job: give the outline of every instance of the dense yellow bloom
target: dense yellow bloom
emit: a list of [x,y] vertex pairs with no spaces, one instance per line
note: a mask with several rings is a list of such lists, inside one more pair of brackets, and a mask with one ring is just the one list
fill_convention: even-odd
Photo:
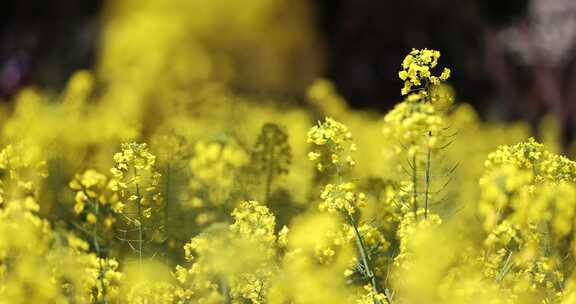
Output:
[[364,206],[365,202],[365,194],[355,192],[355,185],[352,183],[344,183],[336,185],[327,184],[324,188],[321,194],[322,203],[319,206],[321,210],[326,210],[332,212],[340,212],[352,215],[358,207]]
[[317,126],[312,127],[308,134],[308,142],[314,144],[318,146],[323,146],[332,144],[340,146],[346,141],[351,140],[352,136],[348,129],[344,124],[340,123],[329,117],[327,117],[324,122],[320,122]]
[[[88,244],[70,233],[54,230],[48,222],[38,217],[32,210],[38,209],[30,206],[36,203],[27,198],[28,202],[8,201],[0,212],[0,231],[3,236],[0,242],[0,280],[3,286],[0,292],[4,303],[27,303],[31,301],[40,303],[73,301],[82,302],[92,302],[92,292],[98,289],[98,259],[92,254],[87,252]],[[105,278],[107,286],[112,286],[114,282],[114,270]]]
[[[575,162],[551,152],[531,138],[526,142],[508,146],[502,146],[489,155],[485,163],[486,172],[480,182],[482,190],[482,199],[479,205],[479,211],[484,217],[484,228],[488,233],[483,245],[487,248],[486,264],[492,265],[486,275],[512,286],[514,281],[522,280],[526,282],[525,289],[530,292],[543,291],[549,301],[556,301],[562,297],[562,286],[566,276],[560,264],[561,257],[571,254],[574,246],[569,236],[574,226],[573,216],[576,205]],[[502,268],[507,270],[506,276],[502,275]]]
[[534,138],[529,138],[527,142],[521,143],[511,146],[502,146],[496,151],[490,154],[485,164],[488,170],[506,164],[510,164],[520,169],[528,169],[534,173],[534,182],[540,182],[546,181],[553,182],[567,181],[576,182],[576,162],[570,160],[564,156],[555,154],[549,151],[541,144],[536,142]]
[[46,161],[42,158],[38,147],[26,141],[23,141],[13,145],[8,145],[0,151],[0,171],[1,175],[0,182],[0,204],[7,199],[17,199],[21,197],[30,195],[33,196],[37,195],[41,181],[47,177],[46,165]]
[[402,89],[402,95],[408,95],[415,86],[417,88],[421,86],[436,85],[440,84],[440,82],[445,81],[450,77],[450,70],[445,67],[439,76],[432,75],[432,69],[436,67],[438,63],[438,59],[440,58],[440,52],[435,50],[423,49],[421,50],[413,49],[404,59],[402,63],[402,69],[399,73],[400,79],[404,81],[404,86]]
[[250,155],[234,141],[230,140],[229,142],[201,141],[197,142],[192,149],[193,155],[189,161],[190,178],[189,179],[189,187],[192,197],[190,205],[194,210],[195,223],[200,226],[205,226],[214,222],[221,218],[216,212],[222,208],[232,209],[242,185],[241,174],[246,168],[250,160]]
[[[10,103],[0,103],[0,273],[0,303],[98,303],[301,304],[484,303],[495,304],[576,304],[576,241],[576,162],[553,151],[559,151],[553,132],[543,130],[545,146],[532,139],[512,145],[530,135],[527,123],[483,122],[469,104],[451,108],[455,89],[449,86],[450,69],[438,71],[440,52],[429,49],[413,50],[402,62],[403,100],[386,114],[350,109],[329,80],[287,76],[298,69],[286,69],[297,49],[312,37],[306,26],[306,1],[284,2],[277,0],[207,1],[117,0],[106,3],[101,61],[94,71],[77,71],[61,93],[26,88]],[[276,90],[296,96],[308,86],[306,107],[270,97]],[[329,116],[309,128],[318,116]],[[276,43],[255,43],[270,38]]]
[[347,126],[327,116],[324,121],[320,122],[309,130],[307,142],[313,145],[313,150],[308,154],[308,158],[316,163],[316,167],[319,171],[323,171],[329,169],[343,170],[345,165],[354,166],[355,162],[351,155],[356,149],[355,144],[351,143],[352,139],[352,135]]
[[162,202],[158,187],[160,177],[160,173],[156,172],[155,165],[156,157],[149,152],[146,144],[130,143],[122,144],[121,151],[113,155],[114,165],[110,170],[113,178],[109,186],[112,191],[117,192],[121,201],[117,203],[120,206],[125,205],[128,209],[124,210],[118,206],[117,210],[128,213],[128,221],[141,226],[142,216],[149,218],[154,206],[159,206]]
[[[263,303],[270,285],[270,281],[277,269],[275,262],[277,254],[277,240],[286,238],[286,230],[278,237],[275,232],[276,223],[275,218],[266,207],[255,201],[244,201],[232,212],[235,222],[226,229],[217,228],[213,231],[195,237],[188,243],[184,247],[186,258],[193,263],[188,272],[195,277],[195,280],[206,280],[209,286],[212,277],[225,281],[230,292],[233,303],[241,303],[245,301],[252,303]],[[195,286],[196,282],[190,282]]]
[[403,153],[402,149],[407,149],[408,156],[411,157],[424,151],[429,148],[434,149],[439,147],[442,143],[442,131],[445,126],[444,120],[441,114],[436,110],[432,104],[421,102],[420,98],[408,98],[407,100],[399,104],[384,117],[384,121],[383,134],[392,141],[397,143],[395,148],[398,153]]
[[430,215],[428,219],[422,220],[424,211],[421,209],[415,214],[411,212],[405,214],[401,221],[397,231],[397,237],[400,242],[400,251],[393,262],[402,269],[409,269],[413,267],[413,256],[415,253],[411,251],[412,247],[417,245],[419,234],[424,233],[441,225],[442,220],[439,216],[434,214]]
[[260,242],[273,244],[276,240],[275,229],[275,218],[268,208],[255,201],[243,201],[238,207],[233,210],[232,215],[236,221],[230,227],[231,231],[242,236],[256,239]]
[[108,181],[108,177],[94,170],[88,169],[84,173],[76,175],[74,179],[69,184],[70,188],[76,191],[74,210],[78,215],[83,212],[87,203],[92,204],[107,204],[109,201],[104,194]]
[[[226,191],[230,191],[234,181],[234,172],[247,164],[249,159],[247,154],[237,145],[233,143],[228,144],[224,144],[217,142],[205,142],[201,141],[196,144],[194,148],[194,156],[190,162],[190,168],[194,177],[191,181],[191,186],[193,190],[199,189],[205,185],[210,186],[210,184],[217,184]],[[220,203],[214,197],[212,197],[216,203]],[[220,196],[220,200],[224,198]]]

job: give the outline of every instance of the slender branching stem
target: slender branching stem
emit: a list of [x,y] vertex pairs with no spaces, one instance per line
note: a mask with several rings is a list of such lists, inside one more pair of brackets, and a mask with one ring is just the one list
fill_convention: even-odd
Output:
[[[136,195],[138,223],[138,247],[139,263],[142,264],[143,254],[143,242],[144,244],[143,235],[143,218],[141,202],[141,198],[140,187],[138,183],[135,184],[136,190]],[[138,175],[137,169],[135,167],[134,169],[134,177],[136,178]]]
[[[361,234],[358,229],[358,226],[352,214],[347,213],[347,218],[349,222],[353,229],[355,237],[357,247],[362,263],[364,270],[364,275],[371,285],[373,289],[376,293],[380,293],[380,289],[377,278],[374,272],[373,267],[371,263],[371,258],[367,250],[365,245]],[[342,178],[342,174],[339,165],[336,165],[336,170],[337,178],[341,184]],[[376,298],[373,299],[374,304],[383,304]],[[390,299],[386,297],[387,303],[392,304]]]
[[164,230],[167,234],[169,231],[170,207],[172,198],[171,193],[172,189],[170,188],[171,184],[171,169],[170,161],[167,162],[165,173],[165,196],[164,194],[165,199],[164,204],[165,202],[164,209]]
[[[377,278],[373,270],[370,257],[367,251],[361,235],[359,231],[356,223],[352,215],[348,213],[348,219],[354,231],[357,246],[362,262],[364,269],[364,274],[372,286],[373,289],[379,294],[380,290],[378,283]],[[379,300],[375,298],[374,300],[374,304],[381,304]],[[390,304],[390,299],[387,298],[387,300]]]
[[417,158],[415,153],[412,159],[412,173],[413,193],[413,210],[415,218],[419,217],[418,216],[417,214],[418,206],[418,185]]
[[[431,158],[432,152],[430,147],[427,147],[427,156],[425,168],[424,187],[425,187],[424,196],[424,218],[427,219],[428,217],[428,207],[430,190],[431,178],[430,172],[431,166]],[[426,94],[426,98],[425,96],[427,102],[431,102],[431,94],[430,83],[426,81],[425,86]],[[432,137],[432,132],[430,130],[427,135],[429,138]]]
[[[427,219],[428,217],[428,212],[429,196],[430,192],[431,176],[430,172],[431,170],[431,158],[432,152],[430,147],[428,147],[427,150],[427,155],[425,172],[425,176],[424,180],[425,184],[424,201],[424,209],[425,207],[424,214],[424,218]],[[429,131],[428,136],[432,136],[431,131],[430,133]]]
[[92,232],[93,243],[99,263],[99,272],[98,276],[101,287],[102,293],[102,303],[105,304],[107,303],[106,296],[106,288],[104,280],[105,275],[105,271],[106,271],[102,262],[103,257],[101,249],[98,238],[99,237],[98,226],[101,220],[100,216],[99,205],[98,200],[90,199],[93,205],[96,218],[97,219],[93,229]]

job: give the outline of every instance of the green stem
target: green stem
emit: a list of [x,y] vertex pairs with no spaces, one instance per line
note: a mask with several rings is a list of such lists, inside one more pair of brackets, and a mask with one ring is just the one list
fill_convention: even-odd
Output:
[[[356,223],[352,215],[348,213],[348,219],[350,224],[353,228],[358,251],[362,260],[362,263],[364,267],[364,272],[365,276],[368,280],[376,293],[380,293],[380,289],[378,283],[377,278],[373,270],[373,266],[371,264],[371,260],[369,255],[367,251],[363,240]],[[380,304],[380,301],[378,299],[374,299],[374,304]],[[391,300],[386,296],[387,302],[391,304]]]
[[413,210],[415,218],[416,220],[418,216],[417,214],[418,206],[418,200],[417,202],[418,196],[418,190],[417,186],[418,184],[417,167],[417,158],[415,153],[412,160],[412,172],[413,192]]
[[[427,156],[425,172],[425,190],[424,197],[425,203],[424,218],[427,219],[428,217],[428,205],[429,199],[430,179],[431,157],[432,152],[429,146],[427,149]],[[431,95],[430,84],[427,80],[425,83],[426,96],[425,98],[427,102],[431,102]],[[429,131],[427,137],[431,137],[433,132]]]
[[[425,205],[425,209],[424,218],[427,219],[428,217],[428,206],[429,200],[430,180],[431,160],[431,156],[432,152],[430,148],[428,148],[427,151],[427,157],[425,173],[425,191],[424,195]],[[431,132],[429,132],[428,136],[432,136]]]
[[107,292],[106,291],[105,281],[104,283],[105,270],[102,264],[102,260],[103,258],[100,246],[98,239],[98,227],[100,220],[99,204],[97,200],[91,199],[92,203],[94,206],[95,215],[97,220],[94,226],[92,234],[94,246],[99,263],[99,281],[101,285],[102,293],[102,303],[105,304],[107,303],[106,296]]
[[[360,233],[356,222],[351,214],[347,212],[349,223],[353,227],[357,248],[360,255],[364,269],[364,273],[365,277],[371,284],[373,289],[376,293],[380,293],[380,289],[378,283],[377,278],[373,270],[371,263],[371,259],[367,250],[366,249],[364,242]],[[340,165],[336,164],[336,175],[338,179],[338,183],[341,184],[342,182],[342,174],[340,169]],[[382,304],[377,298],[373,298],[374,304]],[[386,300],[388,304],[392,304],[392,300],[386,296]]]
[[[136,188],[136,195],[137,199],[136,200],[137,204],[138,228],[138,247],[139,263],[142,264],[143,250],[143,220],[141,203],[141,199],[140,188],[138,183],[135,184]],[[135,169],[134,167],[134,175],[135,179],[138,176],[136,167]]]
[[166,167],[165,180],[165,193],[164,220],[164,230],[167,235],[168,235],[169,231],[168,227],[169,225],[169,207],[172,199],[171,194],[170,183],[171,185],[171,169],[169,161]]

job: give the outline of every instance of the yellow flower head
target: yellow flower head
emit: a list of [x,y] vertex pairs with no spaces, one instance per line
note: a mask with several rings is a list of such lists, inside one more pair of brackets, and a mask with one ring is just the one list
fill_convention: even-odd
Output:
[[345,183],[341,183],[336,185],[332,184],[327,184],[324,188],[320,196],[322,201],[319,207],[322,210],[326,210],[330,212],[342,212],[350,215],[355,213],[356,208],[364,206],[366,197],[365,197],[364,193],[358,193],[354,191],[356,187],[354,183],[349,182]]
[[421,50],[413,49],[405,58],[402,64],[402,69],[399,73],[399,78],[404,81],[404,86],[401,91],[402,95],[407,95],[412,91],[415,86],[417,90],[421,86],[427,87],[430,85],[438,85],[442,82],[446,81],[450,76],[450,70],[445,67],[439,76],[432,75],[432,70],[437,66],[440,56],[440,52],[435,50],[423,49]]
[[347,126],[327,116],[324,121],[320,122],[309,130],[307,140],[313,146],[313,150],[308,155],[309,160],[316,162],[316,166],[319,171],[323,171],[327,169],[336,167],[341,168],[342,163],[349,166],[354,166],[355,163],[350,154],[356,149],[352,141],[352,135]]

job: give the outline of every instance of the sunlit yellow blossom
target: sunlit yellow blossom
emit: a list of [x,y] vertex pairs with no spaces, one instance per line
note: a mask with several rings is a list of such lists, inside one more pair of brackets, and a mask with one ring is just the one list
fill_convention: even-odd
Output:
[[355,192],[355,185],[352,183],[345,183],[336,185],[330,184],[325,186],[321,194],[322,203],[319,206],[321,210],[327,210],[333,212],[341,212],[354,215],[356,208],[361,207],[365,204],[365,194]]
[[450,77],[450,69],[444,68],[440,76],[436,76],[432,75],[432,69],[436,67],[438,63],[438,59],[440,58],[440,51],[425,49],[420,50],[414,49],[404,58],[402,65],[403,70],[399,72],[399,78],[404,81],[404,86],[402,89],[402,95],[408,95],[411,91],[419,89],[422,86],[426,87],[429,85],[438,85],[440,82],[445,81]]
[[[344,171],[344,166],[353,166],[355,163],[350,154],[356,149],[352,142],[352,134],[345,125],[327,116],[324,121],[320,122],[309,130],[307,140],[313,147],[313,151],[309,152],[308,158],[316,163],[317,171],[322,171],[329,169],[340,168]],[[345,160],[340,164],[342,157]]]

